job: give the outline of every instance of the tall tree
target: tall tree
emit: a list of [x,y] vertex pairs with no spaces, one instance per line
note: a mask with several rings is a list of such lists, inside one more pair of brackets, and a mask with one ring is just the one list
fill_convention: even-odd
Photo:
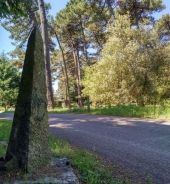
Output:
[[[104,5],[105,3],[97,1],[73,0],[68,3],[65,9],[64,9],[57,14],[55,22],[55,29],[56,29],[61,41],[66,47],[68,51],[72,51],[74,60],[77,85],[77,88],[79,104],[82,104],[81,95],[81,79],[83,76],[83,69],[93,63],[90,61],[94,57],[100,57],[100,51],[104,44],[106,40],[106,25],[110,17],[108,13],[108,9]],[[91,47],[94,52],[90,53],[90,49]]]
[[44,1],[42,0],[38,0],[39,9],[40,11],[40,15],[42,31],[42,35],[44,47],[44,55],[45,59],[46,75],[47,94],[48,104],[48,108],[54,108],[53,92],[52,89],[51,73],[50,66],[50,60],[49,49],[48,36],[47,21],[45,11]]
[[128,16],[119,16],[115,23],[114,28],[111,24],[108,27],[110,34],[110,36],[104,47],[102,51],[102,58],[99,62],[88,69],[85,74],[85,79],[83,83],[85,87],[84,91],[83,89],[84,94],[90,96],[93,102],[101,102],[108,105],[112,104],[116,104],[118,105],[126,103],[131,103],[134,99],[138,105],[143,105],[149,99],[155,100],[159,93],[158,89],[162,81],[166,81],[163,73],[167,73],[167,51],[164,45],[159,43],[158,37],[154,34],[152,29],[144,24],[139,23],[139,29],[134,28],[136,27],[131,27],[131,22]]
[[66,84],[66,102],[68,99],[68,104],[70,110],[71,107],[71,101],[70,97],[69,82],[67,69],[66,58],[65,60],[64,50],[61,45],[60,41],[56,32],[55,31],[55,35],[60,49],[62,54],[62,56],[64,67],[65,82]]
[[129,11],[130,15],[130,18],[132,23],[138,25],[140,21],[143,21],[145,19],[150,19],[152,23],[154,21],[154,17],[151,14],[155,12],[158,12],[164,9],[165,7],[162,2],[162,0],[122,0],[120,5],[119,7],[121,8],[117,9],[118,14],[123,15],[128,13]]
[[[112,1],[110,0],[106,0],[107,5],[108,5],[110,16],[113,16],[114,18],[114,12],[112,6]],[[114,1],[115,3],[115,0]]]
[[162,42],[166,42],[170,40],[170,16],[169,14],[165,14],[167,15],[164,15],[157,21],[155,25],[155,29],[157,33],[158,34],[160,39]]

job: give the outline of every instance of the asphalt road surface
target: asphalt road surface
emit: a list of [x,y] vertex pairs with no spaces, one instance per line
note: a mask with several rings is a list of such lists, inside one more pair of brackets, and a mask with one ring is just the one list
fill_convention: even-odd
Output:
[[[153,178],[155,184],[170,184],[170,120],[166,120],[144,119],[137,118],[115,117],[111,116],[89,115],[61,114],[50,114],[49,117],[50,131],[53,135],[58,136],[66,140],[75,145],[79,146],[88,150],[95,151],[103,157],[108,159],[114,164],[116,164],[127,170],[131,173],[144,176],[148,176]],[[11,119],[12,115],[8,114],[4,114],[0,113],[0,118],[7,118]]]

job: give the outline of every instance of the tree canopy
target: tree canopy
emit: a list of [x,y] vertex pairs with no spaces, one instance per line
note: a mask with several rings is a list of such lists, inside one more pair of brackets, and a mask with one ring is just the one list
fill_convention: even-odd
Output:
[[155,29],[157,33],[158,34],[160,39],[162,42],[166,42],[170,40],[170,16],[169,14],[165,14],[167,15],[164,15],[159,19],[155,25]]
[[[48,43],[50,49],[50,53],[52,80],[59,80],[59,86],[58,93],[67,100],[77,102],[79,106],[83,106],[83,102],[87,98],[82,96],[82,89],[86,97],[90,96],[93,102],[102,101],[102,103],[110,104],[111,103],[120,104],[134,102],[138,104],[150,103],[168,98],[169,92],[168,92],[169,70],[168,64],[169,60],[169,40],[170,32],[169,15],[164,15],[158,22],[154,18],[153,13],[162,11],[165,7],[162,0],[99,0],[70,0],[64,9],[57,13],[55,18],[50,16],[48,11],[51,6],[47,3],[45,8],[48,21]],[[24,4],[29,0],[24,0],[23,4],[18,1],[19,8],[26,10],[28,17],[22,16],[18,17],[8,16],[2,25],[11,33],[11,38],[16,41],[14,44],[21,47],[27,39],[30,32],[34,24],[34,17],[37,23],[40,27],[40,17],[37,8],[37,1],[29,1],[29,4]],[[19,58],[13,63],[17,66],[21,67],[25,48],[16,48],[10,56]],[[121,17],[125,17],[126,21],[121,23]],[[96,81],[95,88],[92,83]],[[105,85],[102,81],[106,81]]]
[[5,56],[3,53],[0,57],[0,101],[1,105],[7,109],[8,107],[15,106],[16,101],[18,93],[20,81],[20,74],[17,70],[12,64]]
[[12,15],[17,17],[18,16],[22,15],[26,16],[26,15],[23,8],[24,7],[27,0],[22,1],[24,0],[0,0],[0,18],[6,18],[8,15]]
[[159,43],[158,36],[153,32],[152,28],[144,24],[140,23],[138,28],[131,26],[130,15],[123,16],[119,16],[116,21],[114,26],[108,24],[108,29],[110,33],[109,37],[102,51],[102,59],[96,64],[86,70],[85,77],[83,83],[85,89],[83,90],[84,94],[90,96],[92,102],[101,102],[105,104],[116,104],[118,105],[128,103],[135,102],[142,105],[149,100],[154,100],[158,98],[160,83],[165,80],[164,76],[167,75],[169,76],[165,68],[168,67],[169,63],[166,47],[165,45]]

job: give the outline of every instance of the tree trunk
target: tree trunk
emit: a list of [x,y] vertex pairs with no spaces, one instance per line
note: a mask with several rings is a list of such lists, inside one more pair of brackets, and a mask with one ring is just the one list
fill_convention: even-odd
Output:
[[137,1],[135,0],[135,21],[137,28],[139,28],[138,19],[137,6]]
[[79,85],[78,92],[78,101],[79,107],[83,107],[82,94],[81,78],[80,61],[79,56],[79,52],[76,44],[76,51],[75,49],[76,53],[77,65],[78,79],[78,87]]
[[[83,40],[83,47],[86,61],[87,66],[90,66],[90,62],[88,58],[88,54],[86,46],[87,44],[85,37],[84,31],[83,27],[82,22],[81,20],[80,26],[81,24],[81,29]],[[90,112],[90,99],[88,95],[87,98],[87,111]]]
[[78,60],[77,51],[72,43],[73,50],[73,54],[75,67],[76,79],[77,88],[78,98],[78,106],[81,107],[83,106],[81,94],[81,90],[80,79],[80,70],[79,72],[80,68],[79,65],[78,67],[79,61]]
[[59,47],[62,53],[62,55],[64,66],[65,73],[66,83],[66,94],[68,98],[68,104],[70,110],[71,107],[71,101],[70,94],[69,85],[68,81],[70,81],[68,79],[67,66],[64,55],[63,47],[62,49],[61,45],[57,34],[55,31],[55,34],[57,41],[59,45]]
[[[114,17],[114,12],[111,4],[111,0],[106,0],[109,10],[110,16],[111,17],[115,18]],[[115,1],[114,0],[114,2],[115,2]]]
[[49,109],[53,109],[54,107],[53,93],[52,86],[51,74],[50,65],[50,59],[49,50],[48,37],[47,22],[46,17],[44,4],[43,0],[38,0],[39,9],[40,11],[40,15],[42,30],[42,35],[44,47],[44,55],[45,61],[46,77],[46,83],[47,93],[48,107]]
[[[65,105],[68,100],[68,95],[67,88],[66,79],[64,80],[65,84],[65,88],[66,86],[65,91],[66,89],[65,98]],[[65,78],[65,75],[63,66],[61,66],[62,68],[63,77]],[[66,104],[66,106],[67,106],[67,105]]]
[[81,91],[81,87],[80,80],[81,82],[81,77],[80,72],[81,74],[80,70],[80,66],[78,54],[78,49],[76,44],[78,44],[74,42],[71,36],[71,32],[69,31],[68,37],[69,37],[71,47],[72,47],[73,56],[74,60],[75,67],[76,81],[77,86],[78,100],[78,105],[79,107],[83,107],[82,95]]

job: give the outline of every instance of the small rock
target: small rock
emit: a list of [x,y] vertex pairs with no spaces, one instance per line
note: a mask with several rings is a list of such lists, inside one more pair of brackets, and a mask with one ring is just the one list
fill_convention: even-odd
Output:
[[64,178],[66,181],[66,178],[69,183],[70,184],[78,184],[79,183],[77,178],[75,174],[72,172],[67,172],[65,174],[64,172],[61,176],[63,180]]
[[71,167],[70,161],[71,162],[69,159],[65,158],[55,158],[53,157],[51,161],[51,165],[54,166],[60,167],[61,169],[61,167],[67,170],[69,170]]

